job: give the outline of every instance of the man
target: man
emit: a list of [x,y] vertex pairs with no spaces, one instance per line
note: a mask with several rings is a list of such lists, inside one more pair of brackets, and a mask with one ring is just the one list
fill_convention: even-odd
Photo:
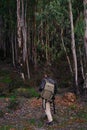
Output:
[[[54,104],[55,95],[57,91],[57,85],[56,85],[56,82],[54,80],[48,77],[47,74],[44,75],[44,78],[42,79],[42,81],[41,81],[41,85],[40,85],[39,90],[41,92],[42,92],[46,83],[46,81],[49,81],[51,83],[54,84],[54,94],[53,94],[51,101],[47,101],[46,99],[42,99],[42,105],[44,110],[45,110],[46,115],[48,119],[48,122],[47,123],[48,125],[52,125],[53,124],[53,117],[52,117],[52,113],[51,113],[51,103],[53,103]],[[55,109],[55,108],[54,109]],[[55,110],[54,111],[55,111]]]

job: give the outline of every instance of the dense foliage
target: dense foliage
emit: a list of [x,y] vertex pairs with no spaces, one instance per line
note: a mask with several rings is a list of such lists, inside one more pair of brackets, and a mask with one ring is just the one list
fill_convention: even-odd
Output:
[[[40,65],[44,64],[49,66],[55,63],[55,67],[59,62],[60,61],[62,61],[63,57],[68,61],[67,64],[69,66],[71,75],[73,75],[74,71],[75,68],[74,68],[72,52],[71,43],[71,27],[70,18],[69,1],[70,1],[72,6],[73,22],[75,38],[77,63],[78,71],[78,75],[80,75],[83,79],[86,71],[86,67],[84,45],[84,13],[83,0],[50,0],[52,1],[46,0],[12,0],[6,1],[8,0],[1,0],[0,3],[0,26],[1,24],[0,33],[0,51],[1,57],[0,55],[1,60],[10,60],[15,67],[23,74],[23,72],[25,76],[21,75],[26,78],[30,78],[30,76],[32,72],[29,71],[29,65],[31,64],[33,65],[35,69]],[[20,49],[19,42],[21,43],[21,47]],[[84,73],[82,73],[82,68],[84,71]],[[22,67],[20,66],[22,63]],[[18,38],[21,37],[21,39]]]

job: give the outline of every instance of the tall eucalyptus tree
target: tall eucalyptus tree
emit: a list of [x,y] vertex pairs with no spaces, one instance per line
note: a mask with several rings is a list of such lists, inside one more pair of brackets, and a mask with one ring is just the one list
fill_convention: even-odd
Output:
[[29,67],[28,59],[27,46],[27,30],[26,15],[26,9],[27,5],[26,7],[27,4],[24,3],[24,0],[20,1],[21,0],[17,0],[17,26],[18,38],[17,36],[18,42],[18,61],[20,68],[20,72],[23,79],[24,81],[27,77],[30,78]]
[[73,56],[74,66],[74,71],[75,83],[77,88],[77,92],[79,92],[78,87],[78,73],[77,60],[76,50],[75,43],[74,29],[73,19],[72,6],[71,0],[69,0],[69,3],[70,15],[71,29],[71,40],[72,38],[71,43]]
[[85,50],[86,58],[86,62],[87,60],[87,0],[84,0],[84,16],[85,24],[85,28],[84,41]]
[[[85,50],[86,58],[86,69],[85,72],[86,70],[85,74],[84,87],[86,89],[86,93],[87,91],[87,0],[84,0],[84,16],[85,24],[85,28],[84,41]],[[87,96],[87,93],[86,94],[85,96]]]

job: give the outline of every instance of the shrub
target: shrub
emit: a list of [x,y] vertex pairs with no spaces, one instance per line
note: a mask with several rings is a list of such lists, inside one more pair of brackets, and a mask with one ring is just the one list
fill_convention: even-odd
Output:
[[19,100],[18,102],[15,98],[11,98],[9,103],[7,107],[12,110],[16,110],[19,106]]
[[34,88],[19,88],[15,90],[16,95],[21,96],[23,96],[29,98],[34,97],[38,97],[38,93],[36,92]]
[[0,111],[0,117],[2,118],[4,115],[4,113],[1,109]]

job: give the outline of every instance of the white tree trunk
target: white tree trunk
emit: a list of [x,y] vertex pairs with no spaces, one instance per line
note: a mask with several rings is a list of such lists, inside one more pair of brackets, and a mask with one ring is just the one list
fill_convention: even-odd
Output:
[[61,28],[61,39],[64,50],[66,55],[67,61],[68,62],[71,74],[73,77],[73,71],[70,60],[69,56],[68,56],[66,48],[64,43],[63,34],[63,30]]
[[77,62],[76,51],[75,42],[74,31],[73,20],[72,7],[71,0],[69,0],[69,3],[70,15],[71,29],[71,39],[72,39],[71,43],[73,56],[74,63],[74,67],[75,79],[75,83],[77,87],[78,85],[78,73]]
[[86,64],[87,62],[87,0],[84,0],[84,16],[85,24],[85,28],[84,41],[85,50],[86,58]]
[[20,0],[17,0],[17,30],[18,38],[17,36],[18,43],[18,47],[19,51],[18,54],[19,52],[18,57],[18,61],[20,68],[20,73],[23,80],[25,80],[24,71],[22,70],[24,70],[23,66],[24,68],[23,59],[23,54],[22,45],[23,47],[22,42],[23,42],[22,39],[21,30],[22,32],[21,28],[22,26],[21,15],[21,4]]
[[85,25],[85,29],[84,40],[84,44],[86,57],[86,69],[84,83],[84,88],[86,93],[85,94],[86,98],[87,96],[87,0],[82,1],[84,2],[84,15]]
[[30,78],[30,73],[29,68],[28,57],[27,44],[27,38],[28,40],[27,35],[27,25],[26,18],[27,6],[27,2],[24,9],[24,0],[22,0],[22,18],[21,19],[22,23],[22,27],[23,41],[23,61],[26,65],[28,77],[29,80]]
[[18,37],[18,45],[20,49],[22,45],[21,32],[21,22],[20,9],[20,0],[17,0],[17,25],[18,29],[17,27],[18,31],[17,29]]

